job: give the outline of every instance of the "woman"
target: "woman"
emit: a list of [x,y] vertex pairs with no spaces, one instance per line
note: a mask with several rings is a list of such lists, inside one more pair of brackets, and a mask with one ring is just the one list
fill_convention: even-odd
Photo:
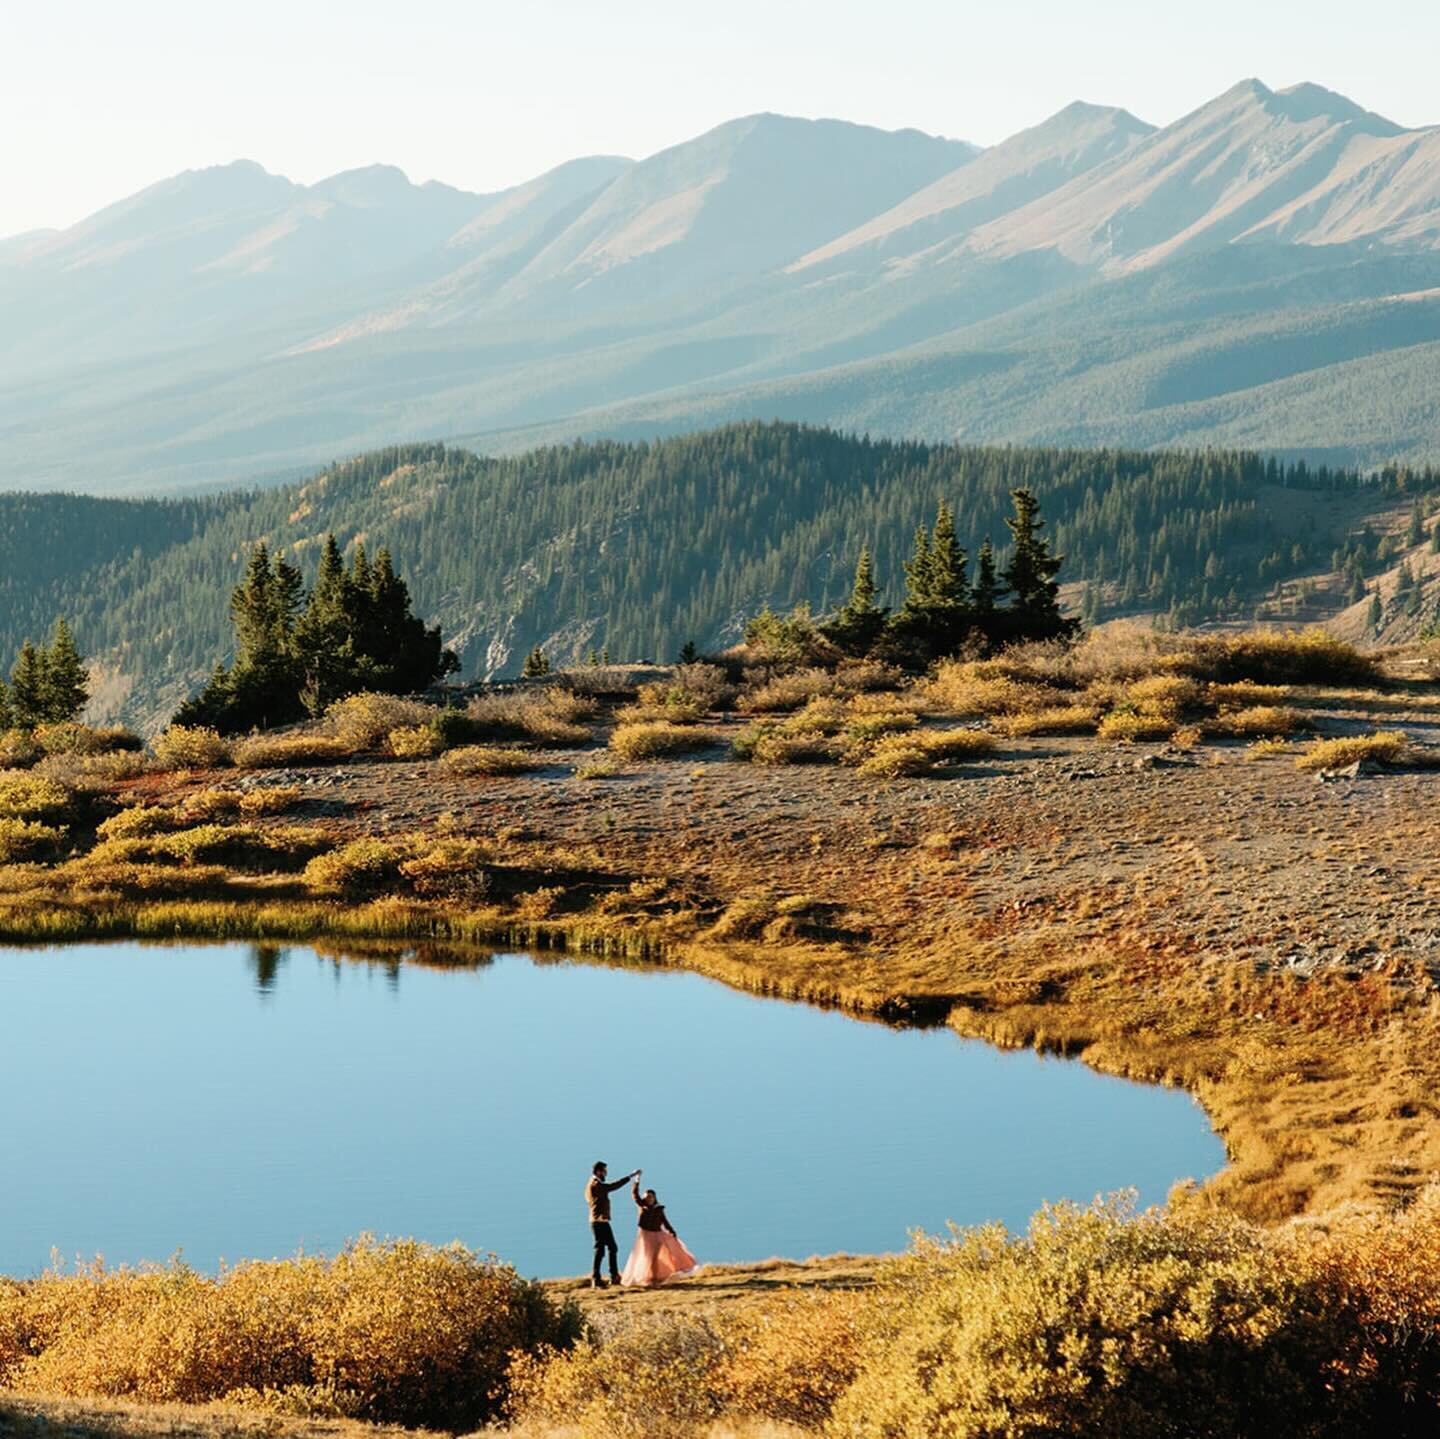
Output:
[[641,1194],[637,1177],[632,1184],[632,1195],[638,1210],[638,1233],[621,1277],[621,1285],[630,1287],[659,1285],[672,1278],[692,1275],[699,1269],[698,1262],[679,1239],[653,1189]]

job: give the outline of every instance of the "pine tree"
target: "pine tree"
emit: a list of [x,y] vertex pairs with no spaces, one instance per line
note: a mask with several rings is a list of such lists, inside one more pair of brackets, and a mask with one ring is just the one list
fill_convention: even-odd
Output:
[[1383,607],[1378,591],[1373,593],[1367,612],[1366,626],[1373,631],[1378,632],[1383,619]]
[[904,564],[907,586],[902,612],[905,616],[921,616],[929,609],[932,588],[931,583],[931,559],[929,534],[922,524],[916,530],[911,559]]
[[978,614],[987,615],[992,613],[1003,593],[996,571],[994,550],[990,539],[987,535],[980,548],[977,557],[977,576],[971,603]]
[[326,536],[315,583],[307,598],[305,607],[295,627],[294,650],[303,677],[301,695],[305,709],[315,716],[352,688],[357,656],[353,632],[353,591],[333,532]]
[[0,677],[0,735],[15,727],[15,720],[11,704],[10,689],[4,679]]
[[10,701],[14,722],[18,727],[30,729],[47,719],[45,707],[47,674],[44,655],[27,639],[23,644],[11,674]]
[[1028,489],[1013,490],[1014,517],[1005,521],[1013,536],[1013,550],[1003,575],[1004,582],[1012,595],[1014,606],[1037,638],[1045,631],[1054,634],[1062,633],[1065,623],[1059,611],[1057,576],[1063,560],[1049,553],[1048,543],[1039,535],[1044,526],[1036,499]]
[[1437,519],[1430,529],[1429,546],[1429,551],[1433,554],[1440,553],[1440,519]]
[[680,650],[678,662],[682,664],[688,664],[695,663],[699,658],[699,651],[692,640],[687,640]]
[[542,648],[537,645],[527,655],[522,668],[522,678],[537,678],[547,675],[550,671],[550,665],[549,660]]
[[52,642],[44,658],[43,708],[47,721],[58,722],[73,720],[80,714],[89,698],[88,671],[74,641],[67,622],[63,617],[57,619]]
[[1410,513],[1406,535],[1406,547],[1412,548],[1422,543],[1425,537],[1424,523],[1420,504],[1418,500],[1413,503]]
[[929,548],[928,585],[928,603],[931,610],[948,617],[969,607],[968,556],[957,540],[953,516],[948,506],[942,501],[939,505]]
[[871,551],[867,545],[862,547],[858,557],[850,597],[823,630],[831,640],[845,650],[859,654],[867,653],[884,628],[888,610],[878,604],[878,588],[875,581]]

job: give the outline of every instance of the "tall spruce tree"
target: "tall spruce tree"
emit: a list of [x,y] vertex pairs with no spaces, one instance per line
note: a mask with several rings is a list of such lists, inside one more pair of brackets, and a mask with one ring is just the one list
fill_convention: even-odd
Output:
[[1048,543],[1040,534],[1044,527],[1037,501],[1031,491],[1021,488],[1012,492],[1014,516],[1005,520],[1014,540],[1011,555],[1003,573],[1004,582],[1013,598],[1013,607],[1026,630],[1035,637],[1062,633],[1067,625],[1060,612],[1056,577],[1062,565],[1062,558],[1050,554]]
[[15,721],[11,703],[10,688],[4,679],[0,677],[0,734],[15,727]]
[[980,548],[977,557],[977,575],[972,594],[972,605],[978,616],[987,616],[993,613],[1004,591],[997,575],[994,550],[990,539],[987,535]]
[[911,558],[904,565],[907,585],[905,598],[902,608],[902,617],[919,618],[928,610],[931,591],[931,556],[929,535],[925,526],[921,525],[916,529]]
[[968,555],[958,542],[952,513],[945,501],[940,501],[929,547],[927,605],[937,618],[948,619],[969,607],[971,598],[968,577]]
[[883,630],[888,611],[878,604],[878,588],[875,581],[873,562],[869,545],[864,545],[858,556],[850,598],[823,628],[825,635],[844,650],[859,654],[867,653]]
[[88,670],[77,648],[66,620],[62,616],[57,620],[51,644],[45,654],[42,705],[46,719],[56,723],[78,718],[89,698]]
[[18,727],[31,728],[46,721],[46,666],[44,654],[27,638],[23,643],[11,675],[10,698],[14,722]]

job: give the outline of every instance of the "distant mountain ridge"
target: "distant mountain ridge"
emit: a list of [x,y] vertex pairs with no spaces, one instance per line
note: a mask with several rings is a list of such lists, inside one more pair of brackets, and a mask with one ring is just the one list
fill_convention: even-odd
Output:
[[1440,127],[1406,130],[1316,84],[1279,90],[1249,79],[1161,129],[1117,108],[1079,103],[989,149],[919,133],[763,114],[738,119],[645,159],[583,157],[503,192],[475,195],[376,165],[301,186],[247,160],[168,178],[65,230],[0,239],[0,423],[9,487],[176,491],[289,475],[363,449],[412,439],[460,437],[494,452],[575,436],[670,434],[725,419],[781,417],[926,438],[1129,445],[1244,445],[1362,465],[1440,455]]

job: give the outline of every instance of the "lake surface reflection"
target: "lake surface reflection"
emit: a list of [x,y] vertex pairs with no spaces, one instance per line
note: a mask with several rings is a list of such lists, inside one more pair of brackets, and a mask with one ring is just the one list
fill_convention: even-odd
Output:
[[[549,1276],[586,1270],[590,1241],[580,1192],[594,1159],[607,1159],[615,1176],[641,1164],[691,1249],[713,1262],[902,1249],[910,1228],[999,1220],[1021,1227],[1039,1203],[1135,1186],[1143,1202],[1159,1201],[1177,1178],[1206,1176],[1225,1162],[1201,1109],[1185,1094],[1098,1075],[1077,1063],[994,1049],[946,1031],[897,1031],[804,1006],[748,996],[691,974],[614,969],[506,955],[446,968],[322,957],[309,948],[109,945],[0,951],[0,1273],[31,1274],[46,1266],[53,1245],[65,1260],[102,1254],[110,1264],[183,1255],[192,1266],[336,1247],[364,1230],[491,1249],[526,1273]],[[622,1257],[630,1242],[632,1207],[622,1192],[615,1207]]]

